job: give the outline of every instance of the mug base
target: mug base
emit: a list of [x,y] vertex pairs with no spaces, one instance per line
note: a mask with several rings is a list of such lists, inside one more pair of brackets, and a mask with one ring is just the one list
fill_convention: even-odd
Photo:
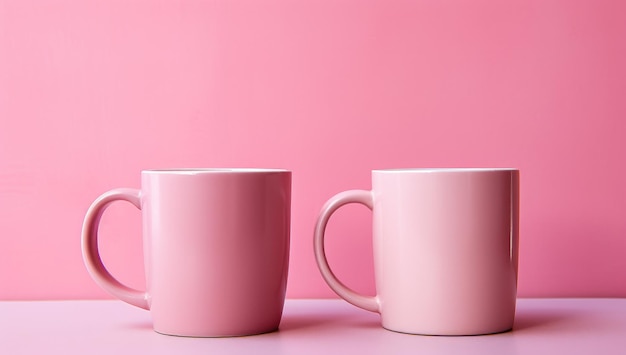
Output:
[[438,333],[430,332],[414,332],[397,330],[393,329],[383,326],[384,329],[392,332],[410,335],[424,336],[443,337],[468,337],[475,336],[490,335],[504,333],[512,331],[514,327],[509,327],[505,329],[501,330],[494,331],[480,332],[463,332],[459,333],[455,332],[436,332]]
[[200,332],[196,334],[184,334],[176,332],[167,332],[161,331],[154,329],[155,332],[162,335],[175,337],[194,338],[225,338],[242,337],[258,335],[275,332],[280,329],[277,327],[269,330],[265,330],[252,332],[240,333],[202,333]]

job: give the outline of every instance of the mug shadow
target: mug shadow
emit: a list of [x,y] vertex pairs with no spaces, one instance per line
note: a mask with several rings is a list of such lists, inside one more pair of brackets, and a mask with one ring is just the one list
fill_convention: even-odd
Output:
[[124,328],[129,330],[154,331],[153,328],[152,324],[150,321],[148,321],[144,322],[124,323]]
[[[375,319],[364,319],[361,317],[351,317],[344,314],[328,313],[301,313],[283,315],[280,325],[277,331],[266,333],[269,334],[280,332],[288,332],[315,329],[316,328],[339,327],[374,328],[380,328],[380,321]],[[126,329],[131,330],[147,331],[154,332],[151,321],[139,322],[126,323],[122,326]]]
[[564,310],[547,310],[519,310],[516,315],[514,325],[512,330],[515,332],[524,331],[539,328],[553,328],[563,324],[570,323],[578,318],[576,314],[570,311]]
[[340,313],[301,313],[284,315],[279,328],[279,332],[307,331],[318,328],[341,328],[345,327],[358,328],[381,328],[380,321],[374,317],[356,317]]
[[[345,327],[366,329],[381,328],[380,319],[373,314],[369,317],[367,313],[359,316],[350,315],[340,312],[300,312],[296,313],[284,314],[279,327],[278,332],[290,332],[315,329],[316,328],[341,328]],[[565,310],[547,310],[518,310],[515,319],[514,325],[512,329],[513,332],[525,331],[540,328],[552,328],[575,321],[579,317],[573,312]],[[123,324],[125,328],[131,330],[154,331],[151,321],[137,322]]]

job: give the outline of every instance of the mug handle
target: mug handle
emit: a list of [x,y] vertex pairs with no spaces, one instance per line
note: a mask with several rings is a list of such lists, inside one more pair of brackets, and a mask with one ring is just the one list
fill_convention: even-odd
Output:
[[327,260],[324,248],[324,237],[327,224],[332,214],[338,209],[346,204],[357,203],[367,206],[371,211],[373,207],[372,191],[362,190],[349,190],[337,194],[329,199],[323,207],[316,223],[314,235],[314,250],[317,264],[324,279],[333,291],[351,304],[369,311],[380,313],[380,306],[378,297],[367,296],[358,293],[346,286],[335,276],[330,267]]
[[141,210],[141,191],[137,189],[123,188],[108,191],[97,198],[88,209],[84,221],[82,229],[82,251],[84,262],[90,274],[97,284],[112,295],[129,304],[148,310],[149,308],[147,292],[144,292],[133,289],[121,283],[111,275],[104,265],[101,258],[98,247],[98,230],[100,221],[103,214],[107,207],[112,203],[119,200],[128,201]]

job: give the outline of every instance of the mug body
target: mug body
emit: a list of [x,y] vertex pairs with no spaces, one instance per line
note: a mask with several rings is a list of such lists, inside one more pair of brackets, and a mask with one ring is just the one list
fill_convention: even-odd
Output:
[[519,171],[514,169],[398,169],[394,170],[376,170],[372,172],[373,220],[375,275],[382,325],[389,330],[415,334],[446,335],[474,335],[500,332],[512,329],[515,311],[517,283],[518,242]]
[[289,254],[291,188],[291,172],[283,170],[249,169],[185,169],[179,170],[151,170],[142,172],[141,206],[143,213],[144,253],[148,303],[156,331],[163,334],[189,336],[238,336],[269,332],[278,329],[282,313],[286,288]]

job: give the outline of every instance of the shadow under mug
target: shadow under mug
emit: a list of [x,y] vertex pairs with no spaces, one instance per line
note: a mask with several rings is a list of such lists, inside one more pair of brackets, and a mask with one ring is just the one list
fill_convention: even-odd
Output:
[[[519,204],[519,171],[515,169],[452,169],[400,169],[372,171],[372,190],[351,190],[340,193],[331,198],[321,210],[314,233],[314,247],[317,264],[325,281],[340,296],[354,305],[380,314],[383,328],[399,332],[429,335],[475,335],[502,332],[512,329],[516,303],[518,256]],[[343,284],[332,272],[324,252],[324,233],[331,215],[340,207],[350,203],[362,204],[373,210],[373,243],[376,296],[372,297],[359,294]]]
[[[264,169],[172,169],[142,171],[142,189],[115,189],[101,195],[89,208],[84,221],[82,235],[82,248],[85,264],[93,279],[104,289],[114,296],[128,303],[151,311],[154,331],[170,335],[208,337],[253,335],[278,329],[283,310],[288,272],[291,192],[291,171]],[[105,268],[98,251],[98,226],[103,213],[109,204],[118,200],[126,200],[142,211],[146,292],[135,290],[120,283]]]

